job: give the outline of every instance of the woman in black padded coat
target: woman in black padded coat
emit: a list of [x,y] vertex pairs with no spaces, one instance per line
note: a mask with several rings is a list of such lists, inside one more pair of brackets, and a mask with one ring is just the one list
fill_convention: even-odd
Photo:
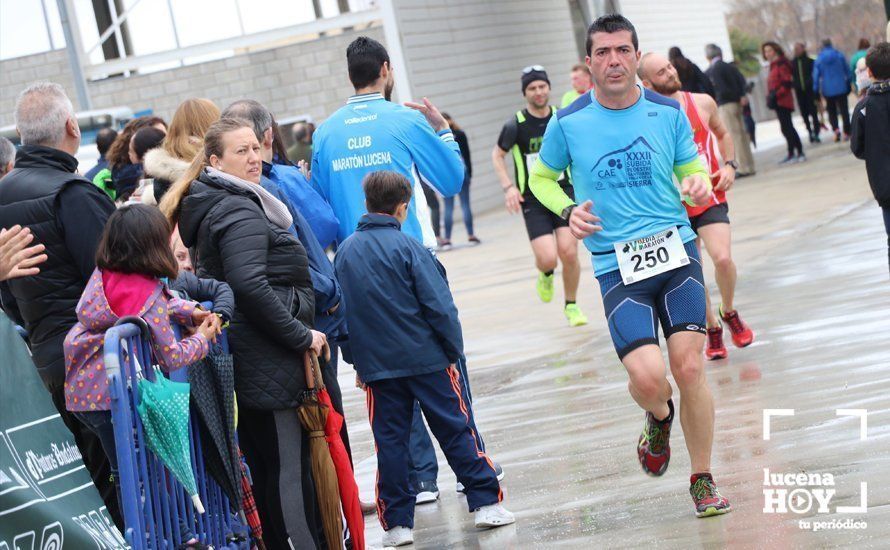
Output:
[[[260,147],[250,123],[236,119],[222,119],[212,124],[204,137],[204,155],[196,157],[183,179],[174,183],[161,202],[161,209],[179,228],[183,243],[192,250],[197,275],[227,282],[235,294],[236,309],[230,328],[229,338],[234,359],[236,392],[239,408],[238,439],[253,473],[254,489],[267,548],[288,548],[288,538],[296,548],[322,544],[314,489],[310,474],[307,436],[295,414],[301,393],[306,387],[302,356],[308,348],[320,353],[326,341],[323,334],[313,330],[314,298],[306,250],[288,230],[293,221],[286,207],[260,187],[261,167]],[[294,490],[301,479],[303,491]]]

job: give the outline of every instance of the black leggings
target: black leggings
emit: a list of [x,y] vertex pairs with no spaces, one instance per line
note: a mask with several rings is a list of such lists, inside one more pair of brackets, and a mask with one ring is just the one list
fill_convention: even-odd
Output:
[[295,409],[270,411],[256,410],[239,407],[238,433],[240,446],[248,463],[253,481],[253,491],[263,530],[263,538],[268,548],[285,549],[290,547],[302,549],[326,548],[312,475],[307,433],[302,427]]
[[849,135],[851,132],[851,124],[848,106],[847,94],[837,96],[825,97],[830,124],[836,134],[839,130],[838,115],[841,115],[841,123],[844,134]]
[[812,91],[807,92],[803,91],[795,90],[798,104],[807,129],[811,136],[818,136],[821,128],[818,118],[818,112],[814,100]]
[[795,151],[799,154],[803,155],[803,150],[802,143],[798,134],[792,123],[792,110],[781,107],[778,107],[776,110],[780,124],[782,133],[786,140],[788,149],[788,156],[795,156]]

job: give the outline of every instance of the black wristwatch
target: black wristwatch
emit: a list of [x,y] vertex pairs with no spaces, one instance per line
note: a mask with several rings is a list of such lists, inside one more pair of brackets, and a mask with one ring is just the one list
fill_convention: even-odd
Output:
[[724,163],[724,164],[729,166],[733,168],[736,171],[738,171],[739,165],[737,161],[735,160],[729,160]]
[[572,212],[577,206],[576,204],[572,204],[561,211],[560,217],[564,220],[568,222]]

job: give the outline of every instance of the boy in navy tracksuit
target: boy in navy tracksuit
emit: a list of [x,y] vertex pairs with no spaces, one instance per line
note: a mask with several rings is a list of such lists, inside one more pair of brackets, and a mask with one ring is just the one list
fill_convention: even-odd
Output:
[[401,231],[413,190],[407,178],[394,172],[380,171],[369,174],[363,183],[368,213],[361,218],[355,233],[343,242],[334,260],[336,274],[350,307],[347,311],[351,347],[357,373],[366,388],[370,420],[376,444],[378,465],[377,506],[384,534],[384,547],[412,543],[414,496],[409,490],[409,437],[414,399],[418,402],[453,471],[466,488],[469,509],[476,512],[476,527],[496,527],[514,522],[512,514],[499,505],[502,495],[492,462],[479,447],[474,428],[472,407],[455,365],[462,355],[463,343],[458,313],[439,263],[421,243]]

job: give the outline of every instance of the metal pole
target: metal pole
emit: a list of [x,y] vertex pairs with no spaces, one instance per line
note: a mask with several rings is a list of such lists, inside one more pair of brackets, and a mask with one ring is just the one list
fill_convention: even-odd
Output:
[[412,94],[408,72],[408,67],[405,61],[393,0],[381,0],[380,7],[383,23],[386,46],[394,72],[394,90],[396,98],[400,102],[411,101]]
[[73,5],[70,0],[57,0],[60,19],[66,42],[70,68],[72,72],[73,81],[81,110],[90,110],[92,105],[82,65],[82,52],[83,46],[77,24]]
[[[167,0],[168,13],[170,20],[174,36],[174,40],[176,49],[179,50],[181,47],[179,35],[175,19],[173,15],[173,11],[172,0]],[[179,62],[179,66],[182,67],[184,66],[184,60],[180,58]]]
[[46,30],[50,44],[50,50],[55,50],[56,48],[54,41],[44,0],[40,0],[40,4]]
[[234,0],[240,32],[242,36],[245,34],[245,29],[239,0]]

